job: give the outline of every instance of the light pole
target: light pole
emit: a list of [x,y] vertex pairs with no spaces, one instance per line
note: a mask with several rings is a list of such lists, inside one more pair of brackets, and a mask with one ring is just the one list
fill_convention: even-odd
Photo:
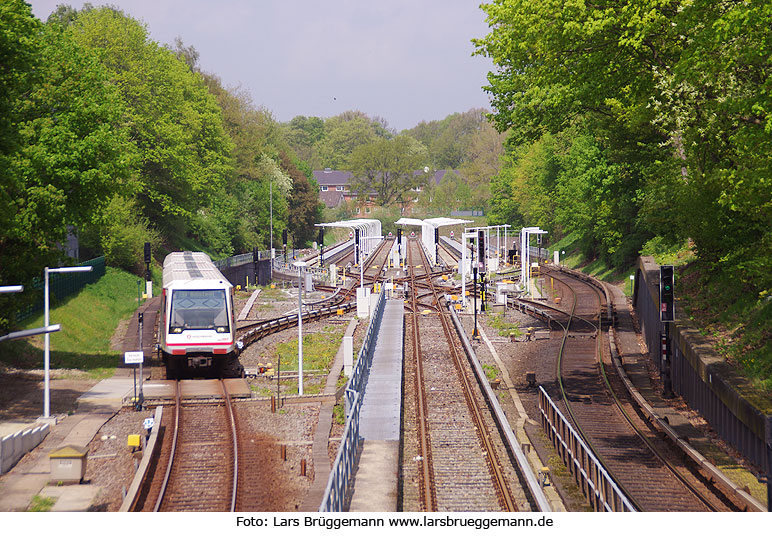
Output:
[[16,293],[23,292],[24,288],[23,285],[12,285],[10,286],[0,286],[0,293]]
[[302,288],[303,268],[307,266],[307,263],[303,261],[298,261],[293,264],[298,268],[299,279],[298,294],[298,369],[299,375],[298,394],[302,396],[303,394],[303,352],[302,329]]
[[[49,273],[66,273],[89,272],[93,270],[93,266],[77,266],[75,267],[64,267],[51,269],[47,267],[44,268],[44,327],[47,331],[49,327]],[[45,336],[44,359],[44,418],[50,418],[50,333],[46,331]]]

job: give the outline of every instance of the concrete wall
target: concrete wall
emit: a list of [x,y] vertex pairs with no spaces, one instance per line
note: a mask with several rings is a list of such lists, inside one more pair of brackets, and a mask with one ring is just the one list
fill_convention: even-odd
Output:
[[[676,302],[676,322],[672,323],[669,332],[672,351],[671,375],[673,391],[683,397],[691,407],[700,413],[720,436],[760,468],[767,468],[767,448],[765,438],[765,428],[768,415],[772,414],[772,401],[752,387],[749,380],[741,375],[716,352],[710,342],[688,318],[680,306]],[[659,266],[652,257],[640,257],[635,277],[635,287],[633,302],[650,355],[658,368],[662,370],[659,336],[664,330],[664,324],[659,321]]]
[[0,475],[8,472],[19,460],[23,456],[41,443],[48,434],[50,430],[50,424],[43,424],[43,425],[11,434],[0,439]]

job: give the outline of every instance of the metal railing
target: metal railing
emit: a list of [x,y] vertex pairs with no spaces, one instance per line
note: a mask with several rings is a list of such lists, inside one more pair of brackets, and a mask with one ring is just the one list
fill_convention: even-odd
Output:
[[347,419],[342,442],[339,448],[331,470],[330,475],[319,510],[321,512],[342,512],[345,506],[351,480],[357,460],[359,437],[359,418],[363,395],[355,391],[347,389],[346,394],[347,399],[351,397],[352,410]]
[[[360,350],[357,361],[352,372],[352,375],[348,382],[347,389],[351,389],[363,394],[365,389],[369,372],[371,366],[378,332],[380,328],[383,312],[385,305],[385,293],[381,292],[376,303],[363,344]],[[347,415],[350,410],[347,406]]]
[[542,426],[565,465],[573,476],[576,483],[589,500],[595,511],[636,511],[630,501],[623,493],[612,479],[606,470],[579,435],[565,418],[541,385],[539,391],[539,408],[541,416]]
[[340,512],[344,509],[350,489],[359,451],[359,417],[368,376],[373,357],[375,345],[385,306],[385,293],[381,292],[372,313],[365,339],[353,371],[345,390],[346,423],[342,440],[337,453],[319,509],[322,512]]

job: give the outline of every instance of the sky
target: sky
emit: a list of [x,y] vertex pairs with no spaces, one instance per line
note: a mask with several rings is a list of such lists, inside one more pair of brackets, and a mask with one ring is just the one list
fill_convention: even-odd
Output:
[[[240,87],[251,94],[254,106],[268,109],[276,120],[286,122],[298,115],[331,117],[347,110],[358,110],[372,117],[382,117],[397,131],[413,127],[422,121],[440,120],[453,113],[476,108],[490,108],[488,95],[482,89],[493,66],[488,58],[472,55],[474,48],[470,39],[484,37],[489,31],[479,0],[218,0],[90,0],[93,5],[113,5],[146,24],[151,38],[161,44],[173,44],[176,37],[199,52],[199,66],[203,71],[217,75],[227,87]],[[38,18],[45,20],[58,4],[65,3],[77,9],[82,8],[83,0],[27,0]]]

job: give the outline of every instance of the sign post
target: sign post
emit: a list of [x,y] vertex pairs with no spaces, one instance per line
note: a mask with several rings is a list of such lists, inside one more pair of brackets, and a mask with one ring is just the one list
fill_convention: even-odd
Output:
[[[128,351],[124,353],[124,360],[125,364],[142,364],[144,360],[144,356],[142,351]],[[138,400],[137,395],[136,366],[134,369],[134,393],[135,409],[136,409]]]

